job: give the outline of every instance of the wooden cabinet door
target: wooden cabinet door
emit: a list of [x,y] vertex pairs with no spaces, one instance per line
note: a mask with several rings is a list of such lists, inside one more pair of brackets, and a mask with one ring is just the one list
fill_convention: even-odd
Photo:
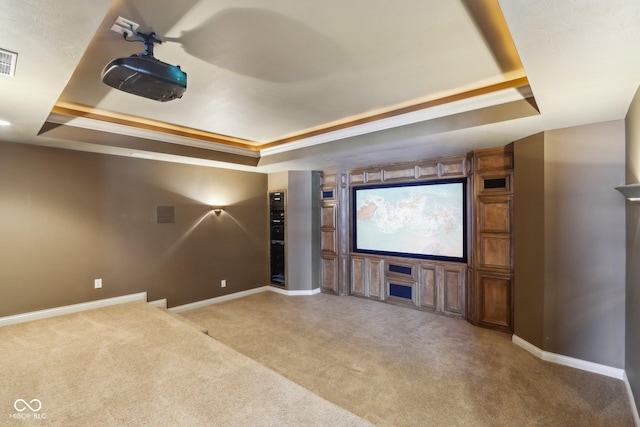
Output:
[[466,282],[467,270],[466,265],[462,265],[443,263],[420,263],[419,268],[418,290],[419,294],[418,302],[420,308],[445,314],[460,318],[466,317],[465,300],[466,302]]
[[366,296],[365,292],[366,284],[366,279],[365,259],[362,257],[358,257],[352,256],[350,270],[351,274],[350,287],[350,291],[352,295],[361,296]]
[[332,254],[325,254],[323,253],[321,257],[321,267],[320,271],[321,275],[321,285],[322,291],[331,293],[338,294],[338,284],[337,280],[338,276],[338,268],[337,257]]
[[458,317],[464,317],[466,312],[465,307],[465,294],[466,266],[458,266],[444,265],[442,268],[442,310],[444,313]]
[[484,326],[502,330],[509,331],[513,329],[513,316],[512,307],[513,281],[511,275],[503,275],[478,271],[476,274],[476,290],[478,294],[478,299],[479,323]]
[[475,218],[472,222],[472,244],[474,254],[470,263],[467,302],[468,306],[467,315],[470,322],[476,325],[512,333],[513,327],[513,217],[514,213],[513,202],[514,198],[513,177],[514,170],[513,145],[502,147],[474,151],[472,156],[474,167],[473,185],[474,193],[472,214]]
[[[321,290],[328,293],[339,294],[339,265],[337,251],[337,220],[338,206],[336,198],[336,189],[332,186],[322,186],[320,206],[320,243],[321,259],[320,278]],[[326,178],[332,178],[331,176]]]
[[513,198],[509,196],[483,196],[478,198],[476,203],[477,213],[476,233],[477,237],[476,243],[476,268],[481,269],[498,269],[507,272],[512,271],[513,259],[512,234],[511,234],[513,211]]
[[376,258],[352,255],[350,268],[351,276],[350,292],[353,295],[368,297],[384,300],[384,260],[380,258]]
[[385,297],[384,290],[385,280],[384,275],[385,263],[383,259],[375,258],[367,258],[365,261],[365,266],[368,278],[367,282],[368,286],[366,290],[367,297],[383,300]]
[[421,263],[419,267],[420,268],[419,275],[419,295],[420,293],[419,303],[420,307],[433,311],[437,311],[438,307],[438,293],[437,288],[438,288],[437,265],[431,264]]
[[478,220],[477,229],[478,233],[501,233],[510,234],[513,214],[512,200],[512,196],[479,196],[477,202],[477,216]]

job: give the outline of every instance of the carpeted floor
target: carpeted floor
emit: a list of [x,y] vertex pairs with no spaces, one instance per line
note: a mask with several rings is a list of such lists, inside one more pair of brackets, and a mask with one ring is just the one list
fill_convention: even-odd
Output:
[[339,297],[323,294],[307,297],[289,297],[267,292],[183,313],[185,317],[206,328],[211,336],[324,398],[378,425],[399,426],[634,426],[623,382],[615,379],[541,361],[513,344],[509,335],[475,327],[463,321],[353,297]]
[[325,400],[222,344],[169,314],[142,302],[135,302],[20,324],[0,327],[0,425],[5,426],[321,426],[329,425],[348,426],[371,425],[360,418]]

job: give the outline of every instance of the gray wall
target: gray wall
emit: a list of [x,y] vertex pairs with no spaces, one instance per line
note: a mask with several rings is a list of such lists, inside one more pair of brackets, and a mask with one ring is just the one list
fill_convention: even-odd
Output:
[[545,195],[545,229],[544,350],[613,367],[624,368],[625,292],[625,254],[624,231],[621,225],[624,221],[624,201],[614,189],[622,181],[624,166],[624,120],[615,121],[545,132],[545,173],[544,177]]
[[613,188],[621,182],[624,169],[624,122],[620,120],[546,132],[514,142],[515,170],[515,331],[516,335],[546,351],[619,368],[625,367],[625,239],[622,224],[624,220],[624,201]]
[[290,290],[311,290],[319,288],[319,190],[320,186],[319,177],[319,172],[303,171],[290,171],[271,174],[269,176],[269,190],[286,190],[287,205],[285,222],[286,226],[285,247],[286,256],[285,261],[285,289]]
[[288,245],[286,249],[287,257],[287,289],[294,290],[311,290],[319,287],[319,278],[317,272],[318,259],[313,256],[318,255],[314,250],[319,238],[317,225],[319,212],[318,199],[319,186],[317,178],[318,174],[311,172],[307,171],[289,171],[287,202],[287,220],[286,225]]
[[[626,369],[626,373],[635,398],[636,406],[640,409],[640,242],[640,204],[626,203]],[[634,98],[626,118],[626,183],[633,184],[640,182],[640,88]]]
[[[268,283],[267,175],[261,174],[192,166],[0,142],[0,317],[9,315],[146,291],[150,300],[167,298],[170,307],[262,286]],[[172,224],[156,224],[156,206],[175,206],[176,223]],[[225,205],[228,209],[219,216],[209,213],[209,205]],[[97,278],[103,278],[103,289],[94,289],[93,281]],[[227,279],[227,288],[220,288],[220,279]]]

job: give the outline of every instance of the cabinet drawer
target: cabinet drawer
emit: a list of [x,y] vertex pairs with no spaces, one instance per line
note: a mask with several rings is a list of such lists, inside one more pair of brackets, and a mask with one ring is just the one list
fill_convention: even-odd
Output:
[[387,300],[398,303],[412,305],[417,305],[417,287],[415,281],[411,281],[387,277],[385,285],[386,295]]
[[385,275],[389,277],[396,277],[402,280],[409,280],[413,281],[417,280],[418,276],[418,269],[415,262],[409,262],[402,260],[392,259],[388,259],[386,264],[385,271]]

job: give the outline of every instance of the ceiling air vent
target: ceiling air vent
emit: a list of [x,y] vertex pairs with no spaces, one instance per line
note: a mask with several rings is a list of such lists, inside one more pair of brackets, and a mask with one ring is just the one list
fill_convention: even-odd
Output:
[[15,53],[1,49],[0,50],[0,75],[9,76],[14,76],[17,59],[17,53]]

